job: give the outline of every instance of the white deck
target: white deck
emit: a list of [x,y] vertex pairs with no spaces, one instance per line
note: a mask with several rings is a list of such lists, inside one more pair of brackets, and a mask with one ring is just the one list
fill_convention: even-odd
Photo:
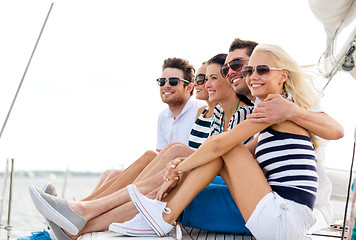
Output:
[[[181,239],[200,240],[255,240],[254,236],[248,235],[242,235],[226,234],[210,232],[197,229],[194,229],[185,227],[183,230],[183,234]],[[134,239],[141,240],[155,240],[159,239],[164,240],[173,240],[177,239],[174,233],[169,236],[163,237],[162,238],[156,237],[129,237],[120,235],[110,232],[95,232],[93,233],[89,233],[84,235],[79,239],[82,240],[130,240]],[[319,231],[317,235],[308,235],[304,240],[331,240],[340,239],[341,231],[337,230]]]

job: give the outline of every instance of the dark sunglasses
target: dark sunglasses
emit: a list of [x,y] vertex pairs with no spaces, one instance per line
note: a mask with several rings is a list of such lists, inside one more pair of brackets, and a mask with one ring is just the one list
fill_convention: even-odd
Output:
[[266,77],[267,77],[268,73],[272,70],[285,70],[281,68],[270,68],[269,66],[265,65],[259,65],[255,67],[250,66],[246,66],[242,68],[242,75],[246,78],[250,78],[256,68],[256,71],[261,78]]
[[203,85],[206,80],[206,75],[204,74],[199,74],[195,77],[194,82],[198,85]]
[[244,60],[241,58],[238,58],[234,59],[228,63],[222,66],[220,70],[221,71],[221,75],[225,78],[226,78],[230,68],[235,71],[238,71],[242,69],[244,65],[244,62],[249,60]]
[[157,82],[160,87],[164,86],[168,79],[169,84],[172,86],[177,86],[179,82],[180,81],[187,82],[185,83],[190,83],[190,81],[183,79],[181,79],[177,77],[173,77],[169,78],[159,78],[158,77]]

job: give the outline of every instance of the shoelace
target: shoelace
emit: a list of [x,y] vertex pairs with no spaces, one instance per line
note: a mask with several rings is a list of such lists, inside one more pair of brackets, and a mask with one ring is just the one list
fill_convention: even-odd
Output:
[[[156,206],[161,207],[164,203],[165,205],[165,202],[160,201],[156,199],[148,199],[151,200],[152,204]],[[163,210],[163,214],[169,214],[171,213],[171,209],[167,207],[166,206]]]
[[166,206],[163,210],[163,214],[170,214],[171,213],[171,209],[167,207]]

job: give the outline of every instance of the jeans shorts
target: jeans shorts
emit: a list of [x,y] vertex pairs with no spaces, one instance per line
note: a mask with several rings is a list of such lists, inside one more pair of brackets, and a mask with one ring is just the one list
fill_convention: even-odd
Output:
[[306,206],[280,197],[277,193],[271,192],[262,198],[251,215],[246,224],[247,227],[257,240],[294,240],[303,239],[306,234],[308,229],[314,224],[315,220],[310,209]]

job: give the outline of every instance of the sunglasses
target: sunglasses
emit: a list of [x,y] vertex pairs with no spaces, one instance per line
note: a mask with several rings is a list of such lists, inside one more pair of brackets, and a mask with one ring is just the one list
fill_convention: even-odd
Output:
[[244,61],[245,62],[249,60],[244,60],[241,58],[237,58],[235,59],[234,59],[228,63],[222,66],[220,70],[221,71],[221,75],[225,78],[226,78],[230,68],[235,71],[238,71],[242,69],[244,65]]
[[157,82],[160,87],[163,87],[167,81],[169,82],[170,86],[177,86],[179,82],[180,81],[187,82],[185,83],[190,83],[190,81],[176,77],[172,77],[170,78],[159,78],[158,77]]
[[256,71],[261,78],[266,77],[268,77],[267,76],[271,70],[285,70],[281,68],[270,68],[269,66],[265,65],[259,65],[255,67],[250,66],[246,66],[242,68],[242,75],[246,78],[250,78],[253,73],[255,69]]
[[198,85],[203,85],[206,80],[206,75],[204,74],[199,74],[195,77],[194,82]]

